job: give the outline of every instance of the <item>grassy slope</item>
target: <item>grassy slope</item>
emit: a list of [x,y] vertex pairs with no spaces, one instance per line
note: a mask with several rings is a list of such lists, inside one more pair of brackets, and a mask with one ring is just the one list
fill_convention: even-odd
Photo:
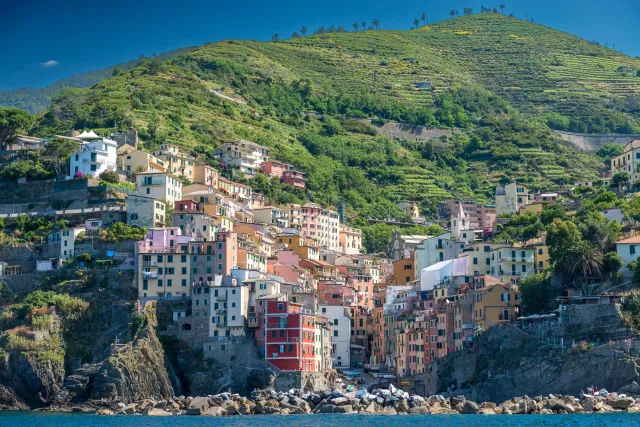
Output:
[[[422,199],[426,208],[439,199],[453,195],[489,198],[496,184],[516,177],[538,188],[547,188],[579,178],[596,178],[602,163],[594,157],[561,144],[546,127],[522,119],[514,124],[506,120],[480,125],[481,112],[475,112],[475,124],[435,148],[439,155],[424,156],[424,146],[353,133],[319,139],[313,150],[304,135],[319,135],[322,122],[314,117],[304,119],[298,114],[285,116],[259,102],[264,87],[275,90],[304,78],[312,79],[315,92],[329,98],[339,93],[355,94],[368,90],[396,103],[433,107],[436,95],[461,88],[474,88],[497,93],[512,104],[511,115],[518,118],[518,110],[529,116],[551,111],[565,112],[593,102],[621,102],[623,95],[640,90],[640,78],[620,76],[616,71],[620,65],[639,67],[638,61],[571,36],[540,26],[490,13],[453,19],[414,31],[372,31],[314,36],[275,43],[232,41],[209,44],[169,62],[168,67],[156,76],[146,73],[140,66],[96,85],[80,94],[66,98],[43,117],[37,131],[43,133],[86,127],[111,127],[115,120],[135,126],[146,141],[173,141],[188,147],[206,147],[207,151],[228,139],[245,138],[270,146],[276,158],[293,163],[310,174],[308,198],[334,205],[340,198],[361,215],[385,216],[389,210],[387,200]],[[211,92],[212,87],[249,100],[246,106],[223,100]],[[435,87],[435,93],[416,90],[412,84],[427,78]],[[474,149],[467,148],[473,138],[480,141]],[[566,65],[549,65],[557,58]],[[260,111],[261,117],[252,116],[250,109]]]

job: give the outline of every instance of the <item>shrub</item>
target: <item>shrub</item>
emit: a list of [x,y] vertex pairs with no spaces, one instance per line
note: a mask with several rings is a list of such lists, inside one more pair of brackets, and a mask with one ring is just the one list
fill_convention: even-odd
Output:
[[28,295],[25,300],[24,307],[27,313],[31,312],[38,309],[54,306],[61,315],[70,320],[77,320],[85,313],[88,308],[89,304],[85,301],[79,298],[73,297],[67,294],[58,294],[53,291],[46,291],[36,290]]
[[76,261],[81,262],[89,263],[92,259],[92,257],[90,254],[86,253],[83,253],[76,256]]
[[131,333],[134,339],[135,339],[142,329],[146,320],[146,315],[143,313],[137,313],[132,316],[132,320],[129,324],[129,330]]
[[119,175],[114,171],[104,171],[99,175],[99,179],[108,183],[116,184],[119,183]]
[[32,317],[31,322],[34,329],[42,331],[48,330],[50,326],[51,322],[51,318],[52,317],[47,314],[43,314],[45,315],[41,315]]

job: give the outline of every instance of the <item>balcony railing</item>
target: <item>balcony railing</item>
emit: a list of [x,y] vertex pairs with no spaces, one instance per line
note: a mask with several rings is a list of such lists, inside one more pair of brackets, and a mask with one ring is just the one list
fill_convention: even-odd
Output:
[[157,264],[156,262],[152,261],[143,261],[142,263],[143,267],[146,266],[156,266]]
[[143,273],[143,278],[157,278],[158,274],[157,272],[145,271]]
[[519,256],[514,257],[510,256],[502,256],[498,258],[501,262],[522,263],[533,263],[534,261],[534,256],[525,257]]

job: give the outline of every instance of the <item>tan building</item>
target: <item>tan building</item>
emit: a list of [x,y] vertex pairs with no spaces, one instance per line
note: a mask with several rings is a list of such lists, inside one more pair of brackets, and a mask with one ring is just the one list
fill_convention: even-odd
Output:
[[339,232],[339,249],[342,253],[347,254],[360,254],[362,247],[362,232],[360,229],[346,226],[347,225],[340,225]]
[[148,197],[131,195],[127,197],[127,224],[132,226],[149,228],[154,227],[162,227],[166,223],[165,219],[166,209],[164,202]]
[[163,144],[159,150],[153,151],[155,156],[165,161],[167,166],[167,171],[177,176],[186,177],[189,181],[193,181],[194,177],[194,172],[195,158],[192,156],[182,152],[178,146],[173,144]]
[[302,206],[298,204],[287,204],[280,206],[280,208],[288,211],[289,227],[294,228],[298,230],[302,230]]
[[500,278],[504,282],[512,282],[516,283],[523,278],[535,273],[535,248],[529,247],[501,247],[491,251],[491,276]]
[[625,145],[623,153],[611,159],[611,176],[618,172],[626,172],[629,176],[629,185],[632,186],[636,183],[640,175],[639,169],[640,167],[640,139],[635,139]]
[[474,303],[474,323],[486,329],[494,325],[506,322],[514,321],[520,314],[521,297],[517,287],[503,284],[495,284],[477,290]]
[[254,217],[255,223],[260,223],[272,225],[283,228],[289,226],[288,215],[288,210],[275,207],[266,207],[262,208],[258,208],[253,210]]
[[140,150],[136,150],[131,152],[120,154],[118,156],[118,167],[126,171],[129,176],[141,172],[148,172],[153,171],[162,172],[166,172],[167,166],[165,162],[149,153]]
[[219,184],[220,174],[218,170],[210,166],[200,163],[196,163],[193,168],[193,182],[210,186],[214,188],[218,188]]

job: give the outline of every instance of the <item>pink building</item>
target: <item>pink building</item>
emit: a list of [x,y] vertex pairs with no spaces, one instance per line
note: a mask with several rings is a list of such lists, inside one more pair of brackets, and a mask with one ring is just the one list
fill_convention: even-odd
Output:
[[323,209],[320,205],[313,203],[305,203],[302,208],[302,227],[301,231],[303,236],[314,239],[319,239],[322,232],[322,216],[321,214]]
[[238,242],[237,233],[230,231],[220,231],[216,233],[215,248],[215,268],[214,270],[216,275],[231,275],[231,270],[237,268],[238,250]]
[[161,253],[168,252],[175,252],[179,245],[188,243],[192,240],[192,236],[183,236],[180,228],[176,227],[169,227],[165,228],[149,228],[146,238],[143,241],[137,242],[139,253],[152,253],[157,252]]
[[198,203],[192,200],[179,200],[174,203],[174,212],[196,212],[200,211],[198,204]]
[[295,187],[302,188],[304,189],[306,186],[306,174],[302,172],[293,170],[285,170],[281,176],[281,181],[285,183],[289,184]]
[[261,164],[260,173],[266,175],[278,177],[278,178],[282,177],[283,173],[290,168],[290,165],[281,162],[275,161],[268,161]]

